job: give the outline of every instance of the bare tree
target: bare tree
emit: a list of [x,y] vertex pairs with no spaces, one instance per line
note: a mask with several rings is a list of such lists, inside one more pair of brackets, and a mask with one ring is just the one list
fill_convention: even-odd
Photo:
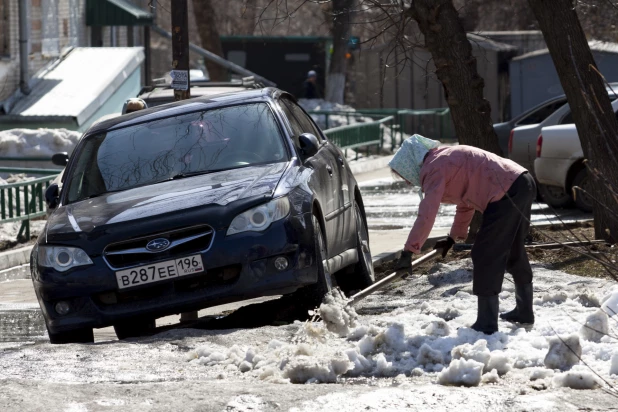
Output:
[[[211,0],[193,0],[195,17],[200,35],[202,45],[205,49],[222,57],[224,57],[220,38],[216,22],[217,20],[215,10],[212,4]],[[211,81],[224,81],[228,80],[228,74],[226,69],[219,65],[210,61],[206,60],[205,64],[209,74]]]
[[328,76],[326,80],[326,100],[333,102],[342,104],[344,101],[344,96],[347,60],[346,59],[347,46],[350,34],[350,15],[353,4],[353,0],[332,0],[332,10],[333,22],[332,27],[333,49]]
[[539,24],[569,103],[587,163],[589,174],[593,177],[591,181],[592,195],[596,201],[594,209],[595,233],[596,238],[609,238],[618,239],[618,218],[616,214],[618,207],[618,168],[615,161],[618,156],[618,122],[613,112],[610,100],[605,88],[604,81],[598,70],[586,38],[571,0],[529,0],[530,5]]

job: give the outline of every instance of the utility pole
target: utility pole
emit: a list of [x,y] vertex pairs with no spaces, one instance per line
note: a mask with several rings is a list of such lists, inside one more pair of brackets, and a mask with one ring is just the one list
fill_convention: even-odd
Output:
[[[188,0],[171,0],[172,36],[172,69],[171,73],[172,81],[171,85],[174,90],[174,101],[190,99],[189,55],[188,13]],[[197,311],[181,313],[180,321],[185,322],[197,320],[198,316]]]
[[188,0],[171,0],[172,36],[172,54],[173,54],[171,75],[172,81],[171,85],[174,90],[174,97],[175,101],[182,100],[190,98],[189,58],[188,8]]

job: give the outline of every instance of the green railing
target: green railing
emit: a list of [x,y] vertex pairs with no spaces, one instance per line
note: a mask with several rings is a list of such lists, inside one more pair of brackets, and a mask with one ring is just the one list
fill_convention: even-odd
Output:
[[[376,121],[360,123],[332,128],[323,131],[326,136],[334,143],[346,152],[347,157],[347,149],[356,149],[360,147],[366,147],[368,156],[370,147],[376,145],[380,150],[384,143],[384,134],[386,130],[390,130],[391,137],[395,134],[394,129],[394,116],[389,116]],[[356,150],[356,159],[358,159],[358,150]]]
[[22,223],[17,238],[20,239],[25,231],[25,239],[30,240],[30,220],[46,215],[46,206],[44,200],[44,192],[61,171],[50,169],[40,169],[20,168],[0,167],[0,174],[7,173],[14,173],[41,174],[46,176],[26,181],[4,185],[0,185],[0,224],[22,221]]
[[315,110],[309,112],[322,128],[329,130],[334,121],[332,117],[337,115],[340,119],[344,118],[346,125],[358,124],[358,120],[368,117],[374,119],[392,115],[395,118],[393,128],[396,133],[391,133],[391,148],[395,149],[406,136],[416,133],[432,138],[444,141],[455,140],[450,114],[449,108],[439,108],[437,109],[411,110],[407,109],[359,109],[353,112],[349,111],[337,111]]

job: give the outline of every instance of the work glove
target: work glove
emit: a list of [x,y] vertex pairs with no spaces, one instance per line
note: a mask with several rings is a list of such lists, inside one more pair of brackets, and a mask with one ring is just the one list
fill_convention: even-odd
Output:
[[455,243],[455,241],[452,237],[448,236],[447,238],[441,239],[437,241],[434,247],[434,250],[439,249],[443,250],[442,251],[442,257],[444,258]]
[[400,271],[407,271],[408,275],[412,273],[412,264],[411,266],[412,258],[412,252],[403,250],[405,251],[402,251],[401,255],[395,266],[395,271],[399,272]]

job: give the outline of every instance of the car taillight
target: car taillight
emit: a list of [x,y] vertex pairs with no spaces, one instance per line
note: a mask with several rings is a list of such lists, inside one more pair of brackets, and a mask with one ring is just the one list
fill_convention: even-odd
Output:
[[540,134],[537,140],[536,153],[536,158],[541,157],[542,146],[543,144],[543,138]]
[[514,129],[512,129],[509,136],[508,145],[508,153],[511,154],[512,152],[513,143]]

